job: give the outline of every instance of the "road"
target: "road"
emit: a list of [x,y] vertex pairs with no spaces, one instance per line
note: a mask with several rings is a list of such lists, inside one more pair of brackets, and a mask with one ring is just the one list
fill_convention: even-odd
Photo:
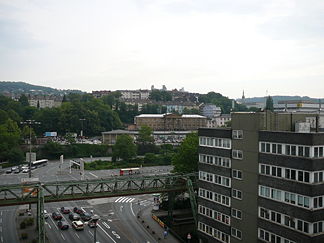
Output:
[[[153,199],[152,195],[141,195],[137,196],[96,199],[84,201],[63,202],[49,203],[45,204],[45,209],[50,213],[57,211],[63,206],[71,208],[76,207],[80,207],[89,213],[92,209],[100,218],[97,230],[97,241],[101,242],[126,243],[140,243],[155,242],[154,238],[150,235],[146,231],[136,218],[136,213],[143,207],[151,207]],[[41,167],[32,171],[33,177],[38,177],[41,182],[76,180],[81,180],[80,170],[69,170],[69,160],[65,160],[62,165],[58,160],[49,162],[47,166]],[[59,230],[55,221],[50,216],[46,221],[45,227],[47,236],[52,243],[61,242],[93,242],[94,229],[87,226],[83,231],[76,231],[71,227],[65,231]],[[17,209],[16,205],[9,207],[4,207],[0,208],[0,243],[7,243],[18,242],[18,238],[15,225],[15,220]],[[119,176],[119,169],[112,170],[92,171],[85,171],[84,179],[90,179],[109,178],[113,176]],[[22,178],[28,178],[28,173],[21,173],[17,174],[1,174],[0,184],[13,184],[20,183]],[[171,166],[157,166],[155,167],[143,167],[141,170],[141,175],[168,174],[172,168]],[[71,225],[71,220],[68,219],[67,215],[63,215],[66,221]]]

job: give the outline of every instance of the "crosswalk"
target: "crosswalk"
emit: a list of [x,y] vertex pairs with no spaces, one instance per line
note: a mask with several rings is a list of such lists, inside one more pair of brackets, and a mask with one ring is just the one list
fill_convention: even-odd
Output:
[[120,197],[118,198],[113,202],[118,203],[138,203],[142,206],[146,206],[154,204],[152,203],[154,202],[147,200],[141,200],[135,201],[135,198],[124,197]]

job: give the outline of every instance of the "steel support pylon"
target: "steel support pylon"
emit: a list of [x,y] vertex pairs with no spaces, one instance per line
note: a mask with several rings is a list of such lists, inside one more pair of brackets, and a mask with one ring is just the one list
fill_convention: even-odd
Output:
[[196,195],[194,191],[193,184],[191,180],[191,179],[188,178],[187,181],[188,190],[189,194],[190,200],[192,211],[193,216],[195,223],[196,227],[197,225],[197,204]]
[[38,235],[38,243],[45,243],[45,229],[44,210],[44,201],[43,188],[40,186],[38,189],[38,194],[37,192],[38,197],[37,208],[37,217]]

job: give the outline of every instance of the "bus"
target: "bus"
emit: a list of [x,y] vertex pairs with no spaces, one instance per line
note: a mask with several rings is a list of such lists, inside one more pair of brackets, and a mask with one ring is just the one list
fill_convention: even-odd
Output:
[[48,161],[48,159],[41,159],[43,160],[39,160],[31,162],[31,166],[34,167],[46,166]]
[[120,176],[126,175],[130,175],[139,174],[140,172],[140,168],[136,167],[138,168],[126,168],[120,169]]

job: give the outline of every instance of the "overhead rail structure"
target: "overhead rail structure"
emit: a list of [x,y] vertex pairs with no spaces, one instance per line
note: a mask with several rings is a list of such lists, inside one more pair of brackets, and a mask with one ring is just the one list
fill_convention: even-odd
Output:
[[[41,182],[34,180],[36,182],[27,182],[19,184],[5,185],[0,185],[0,206],[19,205],[33,203],[37,203],[37,215],[39,243],[45,243],[44,215],[43,214],[44,203],[61,201],[84,200],[97,198],[101,198],[134,195],[166,192],[164,193],[174,194],[174,192],[188,191],[192,200],[196,200],[194,197],[194,188],[196,187],[197,177],[195,172],[190,174],[159,175],[145,176],[136,176],[114,177],[105,179],[53,182]],[[194,219],[196,219],[197,208],[193,208]],[[192,206],[196,207],[195,202],[191,201]]]

